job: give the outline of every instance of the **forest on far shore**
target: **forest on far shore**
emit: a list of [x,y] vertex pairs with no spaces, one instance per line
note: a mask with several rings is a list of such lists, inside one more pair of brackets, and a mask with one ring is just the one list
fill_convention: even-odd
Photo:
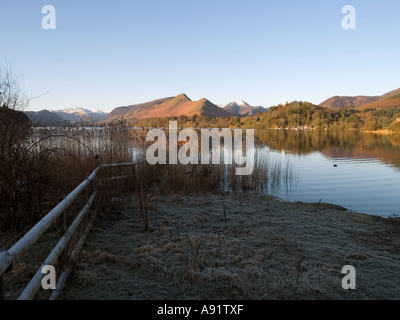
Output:
[[207,117],[195,115],[189,117],[184,115],[176,117],[156,118],[137,120],[121,120],[126,124],[130,126],[157,127],[168,127],[169,121],[173,120],[178,121],[178,125],[184,127],[203,127],[257,129],[348,129],[356,129],[368,131],[385,130],[396,132],[400,132],[400,99],[398,99],[399,104],[381,108],[377,107],[364,109],[351,107],[336,109],[322,107],[306,102],[295,102],[271,107],[267,112],[260,112],[256,115],[241,117],[237,116],[227,117]]

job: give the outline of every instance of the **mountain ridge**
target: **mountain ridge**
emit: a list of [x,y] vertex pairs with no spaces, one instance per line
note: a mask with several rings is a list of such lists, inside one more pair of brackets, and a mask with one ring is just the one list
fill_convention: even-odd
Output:
[[366,105],[371,104],[384,99],[387,99],[400,94],[400,88],[399,88],[379,96],[368,96],[364,95],[352,96],[334,96],[326,100],[319,104],[319,106],[335,109],[338,109],[344,107],[360,107]]
[[197,101],[192,101],[186,94],[182,93],[174,97],[163,98],[140,104],[124,107],[120,107],[113,110],[104,120],[104,122],[111,122],[124,120],[129,121],[134,121],[151,118],[158,118],[178,116],[206,116],[215,117],[230,116],[230,114],[205,98],[203,98]]
[[[253,107],[243,100],[234,100],[224,106],[215,104],[205,98],[195,101],[193,101],[184,93],[178,95],[159,99],[143,103],[118,107],[107,113],[101,111],[82,108],[67,108],[60,110],[42,110],[38,112],[27,111],[26,113],[31,121],[37,125],[51,125],[85,123],[91,123],[104,124],[123,121],[133,124],[145,119],[165,118],[182,116],[191,117],[199,116],[208,117],[244,117],[253,116],[270,110],[273,108]],[[344,107],[351,107],[366,112],[370,109],[376,110],[400,107],[400,88],[386,93],[380,96],[335,96],[328,99],[317,106],[332,109],[338,109]]]
[[137,104],[133,105],[123,106],[115,108],[111,111],[103,121],[104,122],[113,122],[122,120],[136,110],[143,108],[150,108],[154,105],[163,103],[174,98],[175,97],[168,97],[166,98],[158,99],[144,103]]

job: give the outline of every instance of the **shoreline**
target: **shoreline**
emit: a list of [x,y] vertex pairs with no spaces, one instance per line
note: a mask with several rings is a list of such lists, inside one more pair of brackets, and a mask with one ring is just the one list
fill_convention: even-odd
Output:
[[392,131],[394,130],[390,130],[384,129],[386,130],[360,130],[361,132],[372,133],[387,135],[392,134],[400,134],[400,132]]

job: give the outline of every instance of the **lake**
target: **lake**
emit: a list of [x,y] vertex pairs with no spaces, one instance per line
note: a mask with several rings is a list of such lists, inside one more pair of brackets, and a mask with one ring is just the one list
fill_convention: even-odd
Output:
[[290,164],[290,169],[293,177],[286,183],[282,183],[274,188],[269,188],[267,193],[287,201],[322,202],[340,205],[351,210],[384,217],[400,216],[400,135],[387,135],[355,131],[326,132],[308,131],[265,130],[255,132],[259,142],[257,150],[275,161],[280,161],[284,164]]
[[[256,161],[263,162],[262,166],[269,168],[266,174],[262,169],[257,184],[257,191],[280,198],[285,201],[322,202],[340,205],[351,210],[384,217],[400,216],[400,134],[383,134],[354,131],[340,131],[334,132],[320,131],[272,130],[255,130],[256,145],[255,149]],[[135,139],[132,136],[122,139],[122,133],[100,129],[88,128],[84,130],[70,129],[62,129],[62,135],[80,136],[80,143],[72,147],[81,149],[80,154],[87,153],[88,157],[112,149],[113,154],[125,154],[125,143],[129,143],[133,161],[143,160],[145,147],[144,141],[146,132],[137,128],[133,128]],[[221,187],[227,191],[233,191],[229,187],[229,181],[223,181]],[[74,139],[62,139],[70,146]],[[105,159],[106,163],[112,162],[115,158]]]

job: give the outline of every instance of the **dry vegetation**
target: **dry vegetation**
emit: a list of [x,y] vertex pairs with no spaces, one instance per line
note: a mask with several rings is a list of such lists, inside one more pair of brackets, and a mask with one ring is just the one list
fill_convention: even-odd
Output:
[[[154,190],[147,203],[148,217],[152,232],[144,232],[137,196],[130,195],[121,203],[118,216],[98,223],[81,256],[74,274],[64,291],[63,299],[103,299],[107,300],[124,299],[145,300],[162,299],[385,299],[398,299],[400,295],[400,271],[397,265],[400,257],[399,221],[387,219],[346,211],[341,207],[325,204],[286,203],[270,197],[247,194],[161,194]],[[342,289],[341,282],[344,276],[341,272],[342,266],[352,264],[357,270],[357,289],[348,291]]]
[[[61,128],[32,130],[29,124],[20,119],[13,121],[8,117],[0,118],[2,135],[0,139],[1,156],[0,185],[0,251],[10,248],[32,227],[85,179],[99,164],[109,163],[132,162],[132,154],[128,144],[132,138],[125,127],[116,126],[99,129],[93,128]],[[57,225],[50,227],[12,269],[4,275],[6,300],[17,298],[57,242],[58,238]],[[129,168],[118,169],[103,170],[93,186],[97,192],[97,197],[92,211],[102,215],[108,213],[115,201],[115,196],[123,192],[131,191],[135,178],[113,181],[107,178],[111,176],[133,174]],[[66,209],[66,226],[69,227],[91,195],[93,188],[88,188]],[[82,223],[70,242],[67,251],[67,257],[70,256],[91,215],[89,215]],[[36,298],[42,299],[49,294],[40,291]],[[58,261],[56,267],[59,273],[63,267],[63,262]],[[14,116],[19,114],[12,111]]]
[[[105,128],[100,130],[93,128],[71,128],[33,129],[26,125],[22,126],[20,121],[10,121],[9,118],[0,119],[2,135],[0,139],[1,154],[0,159],[0,224],[1,230],[22,235],[59,202],[62,198],[66,196],[100,164],[107,163],[130,162],[133,157],[128,148],[129,136],[126,128],[117,126]],[[0,248],[6,245],[0,242]]]

